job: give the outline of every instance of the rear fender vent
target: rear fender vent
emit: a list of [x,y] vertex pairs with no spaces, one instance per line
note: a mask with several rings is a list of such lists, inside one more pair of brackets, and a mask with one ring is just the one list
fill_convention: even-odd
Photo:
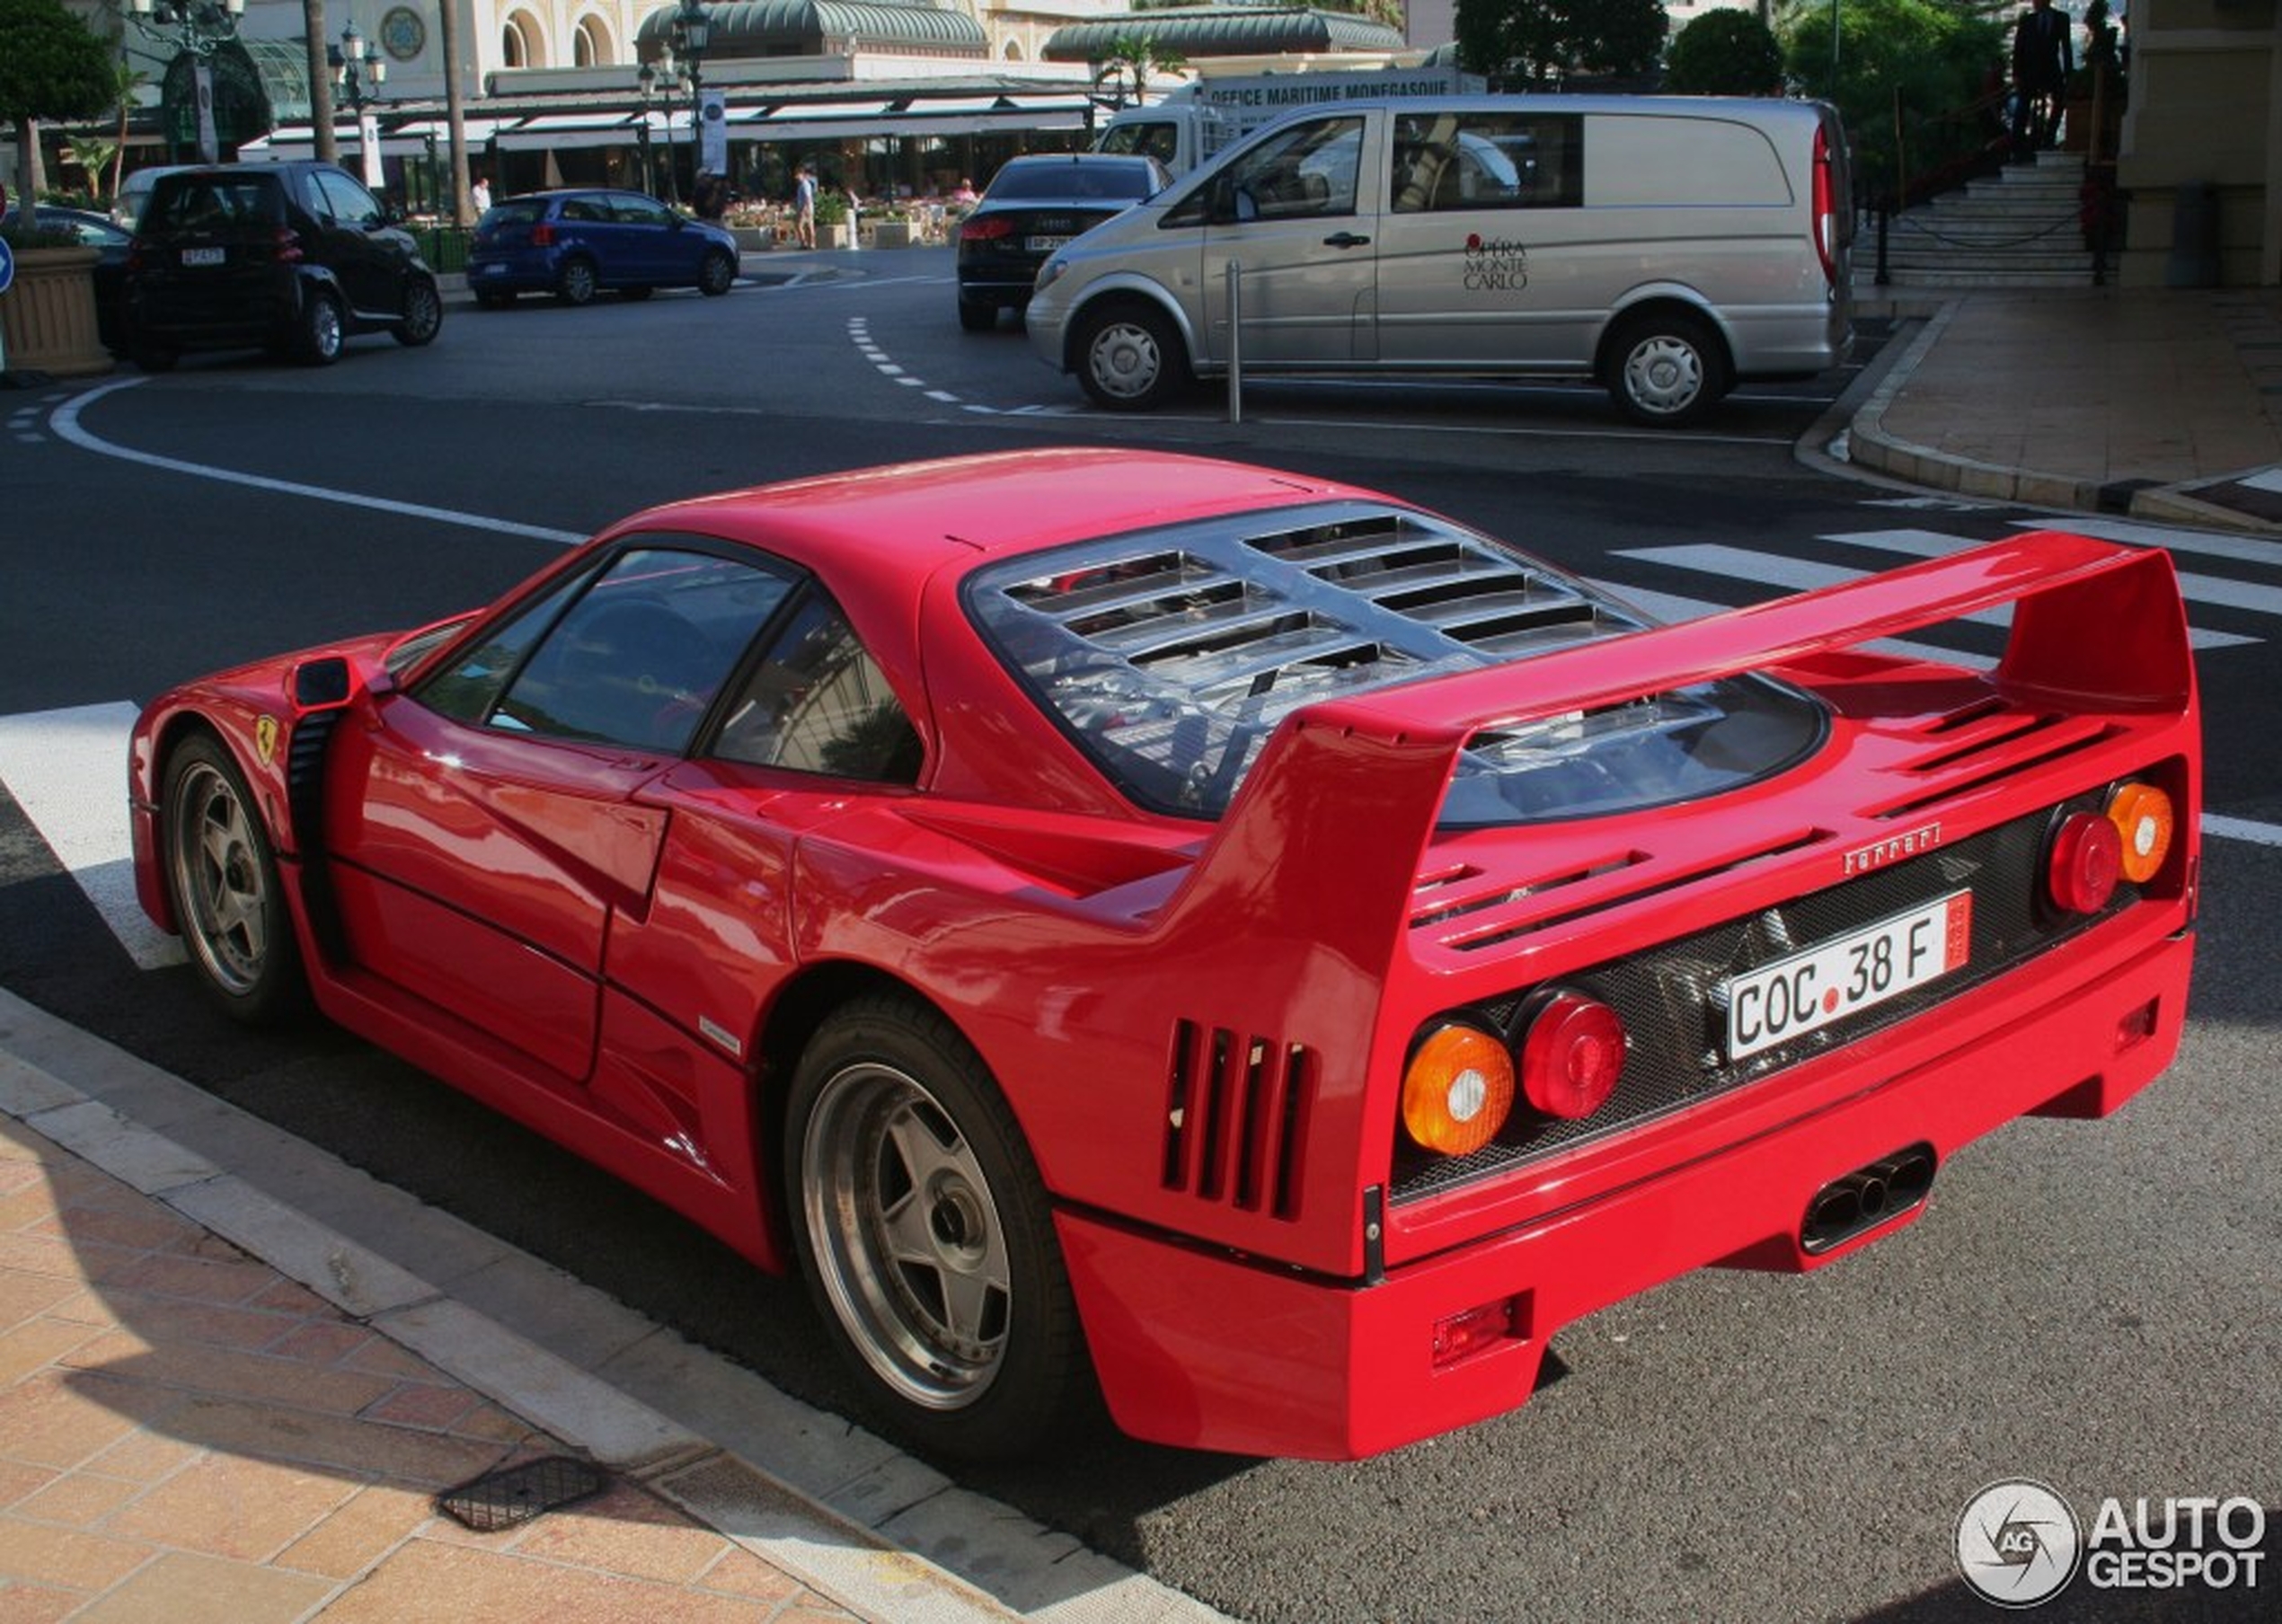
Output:
[[[2065,719],[2012,736],[1909,763],[1907,769],[1923,779],[1933,774],[1939,781],[1924,782],[1904,797],[1866,809],[1871,816],[1888,819],[1908,816],[1972,790],[2058,762],[2096,747],[2120,735],[2122,728],[2096,718]],[[1986,751],[2002,745],[2004,753],[1992,757]]]
[[1164,1188],[1286,1220],[1298,1217],[1300,1161],[1314,1078],[1313,1058],[1305,1047],[1181,1019],[1173,1025],[1162,1180]]

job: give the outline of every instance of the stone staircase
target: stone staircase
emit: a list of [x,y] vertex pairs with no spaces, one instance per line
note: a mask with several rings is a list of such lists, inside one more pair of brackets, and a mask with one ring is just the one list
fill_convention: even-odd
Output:
[[[2079,213],[2085,166],[2082,154],[2040,152],[2034,163],[2007,165],[1997,177],[1981,180],[1896,216],[1888,223],[1888,289],[2023,288],[2090,287],[2093,280],[2093,256],[2083,245]],[[1855,284],[1858,295],[1873,295],[1878,255],[1875,222],[1869,224],[1854,243]]]

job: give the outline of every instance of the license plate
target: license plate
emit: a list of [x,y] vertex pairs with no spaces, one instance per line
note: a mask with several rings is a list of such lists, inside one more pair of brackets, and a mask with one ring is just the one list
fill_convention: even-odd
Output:
[[502,261],[482,265],[476,268],[477,273],[482,275],[495,275],[503,273],[507,269],[506,264]]
[[226,261],[226,250],[218,246],[185,248],[181,252],[181,263],[186,267],[220,266]]
[[1032,235],[1026,238],[1025,244],[1027,251],[1033,253],[1049,253],[1064,248],[1072,239],[1068,234],[1057,235]]
[[1900,995],[1967,965],[1970,948],[1971,894],[1961,890],[1726,981],[1720,991],[1728,1013],[1727,1054],[1730,1061],[1740,1060]]

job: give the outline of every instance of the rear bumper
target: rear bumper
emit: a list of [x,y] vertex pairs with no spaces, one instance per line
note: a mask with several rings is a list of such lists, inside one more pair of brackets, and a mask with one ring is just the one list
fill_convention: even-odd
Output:
[[[1393,1270],[1375,1284],[1305,1276],[1071,1212],[1057,1223],[1103,1391],[1120,1426],[1142,1438],[1199,1449],[1328,1459],[1364,1457],[1514,1409],[1528,1399],[1552,1334],[1573,1319],[1712,1263],[1805,1268],[1843,1255],[1908,1221],[1907,1213],[1810,1259],[1798,1240],[1811,1200],[1830,1181],[1912,1144],[1929,1144],[1939,1158],[2021,1115],[2106,1116],[2160,1073],[2177,1050],[2193,955],[2191,934],[2168,939],[1946,1054],[1888,1078],[1864,1077],[1861,1088],[1776,1128],[1594,1199]],[[1438,1322],[1502,1301],[1511,1303],[1508,1333],[1456,1362],[1437,1366],[1433,1348]]]

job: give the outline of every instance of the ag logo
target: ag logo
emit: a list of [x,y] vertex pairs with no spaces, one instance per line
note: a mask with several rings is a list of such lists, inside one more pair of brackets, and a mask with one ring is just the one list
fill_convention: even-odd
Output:
[[257,717],[254,731],[254,742],[257,755],[263,766],[270,765],[275,757],[280,726],[274,717],[265,714]]
[[1956,1531],[1956,1557],[1961,1576],[1976,1593],[1996,1605],[2015,1608],[2033,1607],[2058,1594],[2074,1575],[2082,1556],[2083,1532],[2073,1510],[2053,1488],[2036,1480],[2014,1479],[1993,1483],[1973,1497],[1960,1514]]

